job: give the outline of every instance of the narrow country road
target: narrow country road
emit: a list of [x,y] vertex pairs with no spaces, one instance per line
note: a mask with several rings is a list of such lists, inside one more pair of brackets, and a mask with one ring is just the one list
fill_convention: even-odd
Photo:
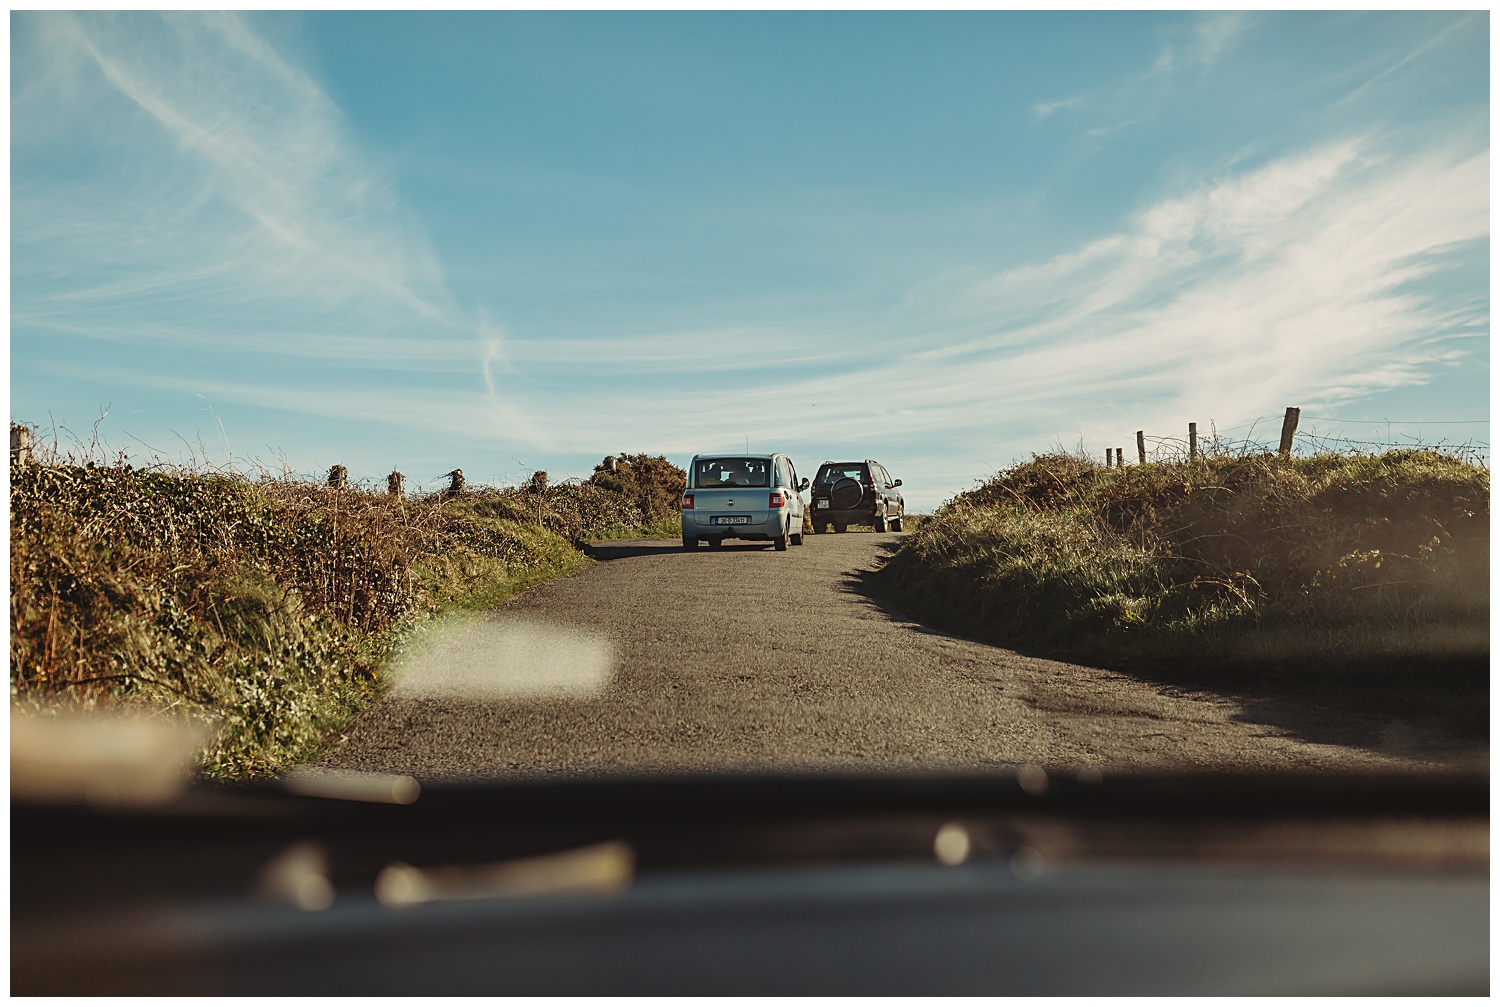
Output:
[[897,534],[808,535],[805,545],[780,553],[755,543],[686,553],[673,541],[637,541],[596,546],[597,563],[579,574],[543,585],[481,619],[437,635],[409,658],[390,697],[366,714],[322,765],[437,779],[684,770],[957,769],[1033,764],[1054,769],[1344,769],[1429,766],[1476,755],[1450,750],[1415,724],[1373,722],[1326,709],[1175,690],[1107,671],[1035,658],[930,630],[882,607],[863,592],[863,574],[875,568],[900,538]]

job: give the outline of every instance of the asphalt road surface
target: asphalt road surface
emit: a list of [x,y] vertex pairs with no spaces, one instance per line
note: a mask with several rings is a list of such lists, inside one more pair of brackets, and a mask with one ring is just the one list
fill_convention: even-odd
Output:
[[479,619],[437,629],[397,668],[392,694],[365,715],[323,765],[436,779],[698,770],[955,769],[1034,765],[1055,769],[1338,769],[1421,767],[1475,759],[1416,723],[1374,721],[1329,708],[1177,689],[1094,668],[1040,659],[935,631],[902,617],[865,593],[864,578],[900,539],[899,534],[815,534],[783,553],[750,542],[687,554],[674,541],[634,541],[596,547],[597,563],[579,574],[543,585]]

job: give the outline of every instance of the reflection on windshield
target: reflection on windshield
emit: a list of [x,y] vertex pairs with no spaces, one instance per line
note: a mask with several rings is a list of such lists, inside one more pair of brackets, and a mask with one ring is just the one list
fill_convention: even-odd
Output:
[[86,711],[54,715],[30,715],[13,709],[11,716],[11,797],[43,801],[78,801],[106,805],[153,804],[174,796],[188,781],[209,727],[204,724],[139,714]]

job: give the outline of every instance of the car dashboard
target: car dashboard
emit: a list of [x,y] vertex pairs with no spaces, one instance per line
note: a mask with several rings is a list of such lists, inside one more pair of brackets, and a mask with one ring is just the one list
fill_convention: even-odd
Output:
[[420,785],[407,778],[308,773],[258,786],[201,786],[148,805],[81,800],[12,800],[12,994],[1221,994],[1485,994],[1488,990],[1488,782],[1485,773],[1414,775],[1067,775],[1026,768],[985,773],[656,776]]

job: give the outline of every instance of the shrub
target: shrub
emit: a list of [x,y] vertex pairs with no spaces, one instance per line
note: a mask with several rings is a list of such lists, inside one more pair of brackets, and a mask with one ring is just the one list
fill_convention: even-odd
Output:
[[686,487],[686,472],[660,456],[624,454],[615,458],[615,467],[610,467],[608,459],[598,465],[589,480],[590,485],[618,494],[638,508],[641,515],[641,524],[650,525],[677,516],[681,496]]

